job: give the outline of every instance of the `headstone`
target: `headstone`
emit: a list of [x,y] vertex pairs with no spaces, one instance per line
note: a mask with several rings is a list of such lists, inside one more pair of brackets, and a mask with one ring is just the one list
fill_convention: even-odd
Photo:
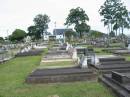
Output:
[[94,56],[93,56],[91,60],[91,64],[96,65],[100,65],[100,63],[99,58],[98,58]]
[[74,47],[72,57],[73,60],[77,60],[77,58],[78,60],[77,51]]
[[68,52],[69,47],[70,49],[70,44],[68,43],[67,44],[66,49]]
[[25,39],[26,44],[27,43],[30,43],[31,41],[31,37],[29,36],[28,35]]
[[31,49],[31,47],[30,46],[23,48],[20,52],[20,53],[29,52]]
[[121,73],[117,72],[112,72],[112,79],[113,79],[118,82],[121,83],[130,83],[130,79],[128,77]]
[[88,68],[87,59],[87,57],[83,56],[81,57],[80,66],[82,68]]
[[130,44],[128,44],[128,50],[130,50]]

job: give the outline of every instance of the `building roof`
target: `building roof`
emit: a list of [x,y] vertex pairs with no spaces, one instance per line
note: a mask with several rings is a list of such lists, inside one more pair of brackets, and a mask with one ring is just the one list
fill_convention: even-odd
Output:
[[72,29],[54,29],[53,31],[53,35],[63,35],[66,31],[70,30],[69,31],[71,30],[72,32]]

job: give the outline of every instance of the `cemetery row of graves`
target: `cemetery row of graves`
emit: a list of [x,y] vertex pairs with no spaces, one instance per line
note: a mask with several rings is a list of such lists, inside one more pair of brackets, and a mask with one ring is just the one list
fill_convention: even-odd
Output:
[[[67,43],[62,44],[56,43],[52,43],[50,46],[50,43],[33,43],[29,44],[15,44],[5,45],[1,50],[1,67],[2,65],[4,69],[5,67],[3,66],[11,62],[12,62],[11,66],[14,64],[20,64],[20,63],[13,63],[12,59],[13,60],[14,60],[18,58],[22,58],[24,59],[21,63],[23,62],[24,65],[28,65],[31,61],[35,63],[33,59],[33,57],[31,57],[30,62],[24,63],[24,61],[28,57],[26,56],[31,56],[38,57],[39,63],[37,61],[37,64],[30,69],[27,67],[28,70],[25,77],[24,75],[21,82],[25,84],[25,87],[29,87],[38,88],[38,90],[41,85],[41,89],[43,85],[56,85],[56,87],[59,83],[61,86],[65,84],[72,84],[70,85],[78,83],[79,81],[78,86],[80,82],[82,86],[84,83],[86,87],[84,87],[80,90],[81,89],[77,89],[77,92],[80,92],[84,91],[84,93],[80,96],[79,95],[75,96],[72,91],[71,91],[73,95],[69,97],[105,97],[130,97],[130,63],[129,59],[130,49],[129,51],[130,46],[126,47],[103,48],[96,48],[91,46],[91,47],[86,44],[79,43],[74,45]],[[87,85],[92,84],[96,84],[101,84],[98,86],[95,85],[95,93],[90,95],[87,91],[85,93],[84,89],[85,91],[87,89]],[[109,90],[108,91],[102,90],[100,94],[95,94],[98,89],[96,88],[100,87],[100,85],[103,85],[105,85],[101,87]],[[43,97],[40,89],[40,94],[35,93],[32,97],[35,95],[39,95],[38,97]],[[61,97],[58,91],[54,95],[54,97]],[[0,92],[2,97],[6,97],[2,96],[6,90],[3,89],[4,92]],[[89,93],[94,92],[92,88],[88,89],[91,92]],[[17,93],[16,92],[15,90],[11,92],[14,93],[15,97]],[[23,93],[26,93],[26,88],[25,90],[23,89]],[[46,96],[44,97],[48,97],[47,95],[43,90]],[[67,96],[71,95],[71,93],[70,92]],[[11,97],[7,94],[6,95],[7,97]],[[20,86],[22,89],[24,85],[22,87],[22,85]],[[103,94],[102,91],[106,91]],[[106,86],[110,87],[108,88],[104,86]],[[74,88],[74,93],[76,92]],[[68,91],[70,90],[67,87]],[[23,68],[21,67],[21,69],[25,69]],[[7,78],[5,81],[6,82]],[[57,84],[52,84],[55,83]],[[29,91],[28,89],[27,92]],[[28,96],[30,95],[29,93]]]

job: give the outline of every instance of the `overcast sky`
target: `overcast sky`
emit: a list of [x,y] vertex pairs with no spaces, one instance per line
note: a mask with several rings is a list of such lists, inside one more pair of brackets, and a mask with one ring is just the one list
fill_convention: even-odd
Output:
[[[49,30],[51,33],[54,28],[54,23],[56,20],[56,27],[59,28],[65,28],[64,23],[66,18],[68,14],[70,9],[73,8],[79,7],[83,8],[86,12],[90,19],[91,20],[87,23],[91,26],[91,29],[102,31],[102,32],[107,33],[107,31],[103,24],[100,20],[101,20],[101,16],[99,15],[98,11],[100,7],[104,2],[106,0],[0,0],[0,36],[4,37],[10,34],[17,28],[22,29],[26,31],[28,26],[33,25],[33,21],[34,17],[38,14],[46,14],[50,17],[51,21],[49,25]],[[127,8],[130,12],[130,0],[122,0],[127,7]],[[128,34],[128,31],[125,32]]]

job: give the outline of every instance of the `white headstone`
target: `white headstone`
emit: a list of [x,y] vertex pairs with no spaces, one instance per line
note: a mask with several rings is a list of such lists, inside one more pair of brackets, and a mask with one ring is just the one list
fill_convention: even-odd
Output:
[[77,54],[77,50],[75,48],[73,49],[72,58],[73,60],[77,60],[78,58]]
[[100,65],[99,58],[95,57],[92,57],[91,62],[91,64],[96,65]]
[[70,47],[70,44],[67,43],[66,50],[68,51]]
[[130,50],[130,44],[128,44],[128,50]]
[[87,57],[83,56],[81,59],[80,63],[80,67],[83,68],[88,68],[87,59]]
[[31,41],[31,37],[29,36],[28,35],[25,39],[26,44],[27,43],[30,43]]
[[23,48],[20,52],[20,53],[24,53],[25,51]]
[[80,64],[80,58],[78,56],[77,61],[77,63]]

